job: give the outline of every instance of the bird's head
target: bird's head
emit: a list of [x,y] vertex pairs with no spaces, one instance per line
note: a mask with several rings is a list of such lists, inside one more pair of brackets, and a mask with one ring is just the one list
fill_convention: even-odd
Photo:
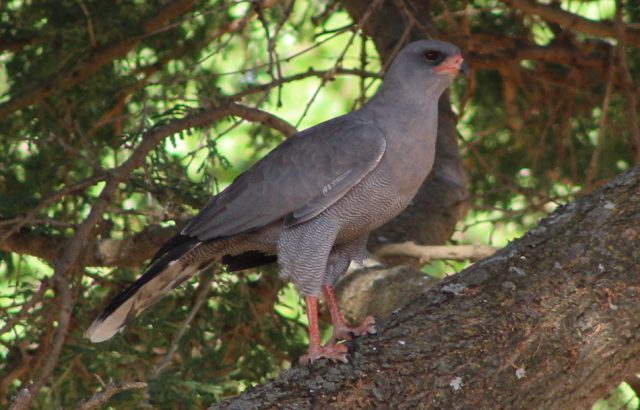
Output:
[[[464,60],[458,47],[444,41],[430,40],[419,40],[411,43],[404,47],[398,54],[391,65],[385,77],[385,83],[393,83],[395,88],[411,89],[415,92],[424,92],[425,88],[433,89],[442,92],[451,82],[455,76],[461,73],[466,75],[468,71],[468,65]],[[399,83],[404,86],[398,87]]]

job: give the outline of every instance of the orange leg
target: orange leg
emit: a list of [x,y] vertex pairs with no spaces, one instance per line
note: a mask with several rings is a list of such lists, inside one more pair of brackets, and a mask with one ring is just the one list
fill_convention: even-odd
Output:
[[320,341],[320,336],[318,318],[318,307],[317,309],[318,299],[316,296],[307,296],[306,299],[308,322],[309,322],[309,336],[310,342],[308,352],[300,358],[300,364],[309,364],[321,358],[326,358],[335,361],[341,361],[347,364],[347,357],[346,359],[347,347],[341,344],[336,345],[332,343],[325,346],[321,346]]
[[332,286],[326,285],[322,287],[322,288],[330,313],[334,329],[331,338],[327,344],[334,344],[336,340],[349,340],[354,336],[360,336],[368,334],[375,334],[377,331],[374,318],[371,316],[367,316],[359,326],[355,327],[348,326],[339,310]]

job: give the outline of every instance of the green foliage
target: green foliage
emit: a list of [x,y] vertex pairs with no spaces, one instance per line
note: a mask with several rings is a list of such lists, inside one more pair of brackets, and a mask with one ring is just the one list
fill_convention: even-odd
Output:
[[[375,73],[382,67],[372,41],[354,30],[351,16],[331,2],[311,1],[277,2],[256,12],[254,1],[199,0],[189,12],[175,15],[160,29],[147,31],[145,24],[173,1],[106,2],[97,0],[4,1],[0,13],[0,103],[11,103],[31,94],[33,101],[0,118],[0,250],[8,231],[55,239],[59,245],[72,237],[96,201],[112,169],[128,160],[148,132],[231,99],[276,115],[301,129],[351,110],[375,92],[380,79],[370,76],[303,74],[310,70],[352,69]],[[116,408],[133,408],[144,402],[159,409],[180,401],[185,408],[200,408],[269,378],[294,361],[306,347],[305,317],[294,289],[278,282],[274,271],[237,275],[208,271],[214,278],[211,292],[180,340],[167,368],[154,377],[154,369],[164,360],[180,327],[193,308],[198,284],[188,283],[131,324],[123,334],[104,344],[92,345],[81,334],[109,297],[120,291],[141,272],[129,266],[125,268],[81,267],[71,281],[77,301],[63,349],[51,381],[35,399],[34,408],[71,407],[99,390],[100,380],[132,381],[149,380],[149,391],[120,393],[109,401]],[[534,225],[537,218],[594,184],[586,178],[596,145],[601,145],[600,164],[595,173],[596,184],[633,164],[625,97],[617,88],[611,97],[604,141],[598,141],[606,83],[591,69],[537,60],[511,61],[506,50],[498,49],[499,68],[476,70],[470,82],[455,84],[451,96],[460,112],[461,150],[469,176],[474,208],[453,238],[458,242],[502,245]],[[158,144],[119,188],[95,230],[94,241],[128,238],[150,226],[176,226],[284,138],[278,131],[233,117],[204,126],[178,131]],[[0,409],[20,389],[36,379],[48,355],[60,305],[59,294],[51,284],[53,262],[13,252],[0,252],[0,328],[13,319],[36,294],[35,304],[0,336]],[[473,0],[468,6],[478,11],[467,18],[469,32],[481,39],[517,39],[514,43],[553,46],[577,39],[563,37],[556,27],[510,10],[497,0]],[[434,26],[444,35],[456,31],[443,12],[463,10],[466,1],[434,2]],[[578,2],[581,14],[593,19],[610,18],[613,10],[611,1]],[[465,265],[440,263],[424,270],[440,277]],[[637,22],[640,12],[635,2],[625,2],[625,17]],[[639,51],[628,49],[630,72],[638,72]],[[113,58],[104,57],[106,50],[122,50]]]
[[618,387],[609,397],[597,401],[593,406],[593,410],[634,410],[640,408],[640,400],[635,392],[629,384],[623,382]]
[[[0,120],[0,221],[22,221],[28,212],[61,189],[95,176],[103,180],[106,170],[119,165],[129,157],[145,133],[245,89],[271,81],[276,68],[270,66],[264,26],[254,18],[242,32],[222,34],[223,25],[251,14],[251,4],[219,1],[200,2],[195,12],[176,18],[172,28],[144,35],[142,23],[162,9],[163,2],[127,3],[117,7],[100,1],[68,2],[47,1],[28,4],[16,1],[0,12],[1,30],[7,41],[27,39],[27,45],[2,56],[1,76],[9,81],[0,88],[4,103],[39,85],[54,83],[58,88],[37,103]],[[281,290],[274,271],[263,273],[269,280],[233,275],[216,275],[214,289],[181,338],[169,368],[150,380],[148,398],[137,392],[119,394],[110,402],[115,406],[133,407],[145,399],[153,406],[180,401],[188,408],[201,407],[267,379],[302,354],[307,344],[305,322],[300,319],[300,301],[289,286]],[[99,238],[124,238],[152,224],[173,224],[174,218],[184,218],[283,138],[273,130],[227,119],[205,128],[181,131],[159,144],[121,188],[104,217]],[[147,380],[168,349],[193,304],[195,286],[192,282],[158,304],[153,313],[136,320],[122,336],[96,346],[81,337],[84,329],[106,301],[138,276],[139,269],[86,268],[77,288],[81,301],[74,306],[74,323],[53,376],[54,383],[41,391],[35,406],[42,408],[66,407],[90,396],[99,386],[99,379],[123,381]],[[44,361],[58,302],[53,291],[49,291],[2,339],[0,368],[5,376],[18,369],[29,374],[1,391],[6,400],[36,374],[25,368],[27,356]],[[37,292],[39,282],[51,277],[51,269],[31,258],[3,252],[0,256],[0,327]],[[105,185],[99,183],[71,195],[62,196],[42,207],[24,226],[30,231],[69,238]],[[264,11],[264,21],[272,25],[282,21],[275,47],[281,58],[314,45],[315,30],[308,20],[323,9],[323,5],[297,5],[289,12],[281,5]],[[300,94],[303,89],[305,101],[320,83],[311,78],[246,97],[245,104],[257,104],[296,123],[304,110]],[[311,111],[300,120],[306,126],[347,111],[359,90],[350,82],[339,80],[324,84]],[[285,75],[331,68],[336,59],[335,47],[344,47],[351,35],[348,31],[336,35],[329,46],[316,47],[281,66]],[[126,55],[100,67],[87,81],[70,87],[64,86],[68,74],[103,49],[135,37],[141,39]],[[350,22],[344,13],[339,13],[324,22],[328,30]],[[359,62],[351,51],[344,60],[347,67]],[[86,17],[81,4],[90,12]]]

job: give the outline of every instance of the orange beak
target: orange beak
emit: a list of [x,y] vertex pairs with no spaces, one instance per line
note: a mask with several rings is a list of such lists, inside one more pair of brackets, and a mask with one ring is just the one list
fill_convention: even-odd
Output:
[[466,76],[468,73],[469,69],[467,64],[464,60],[461,55],[455,55],[446,58],[443,62],[434,69],[434,71],[439,72],[449,73],[455,75],[461,73]]

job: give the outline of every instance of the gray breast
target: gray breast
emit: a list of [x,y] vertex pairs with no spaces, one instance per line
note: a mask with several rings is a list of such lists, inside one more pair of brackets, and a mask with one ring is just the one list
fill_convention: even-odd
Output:
[[362,180],[358,185],[354,187],[340,200],[329,209],[325,211],[326,217],[333,218],[339,221],[341,227],[336,242],[338,244],[353,240],[373,230],[387,222],[399,214],[410,202],[413,196],[400,195],[393,180],[388,176],[392,174],[384,171],[386,165],[382,164]]

